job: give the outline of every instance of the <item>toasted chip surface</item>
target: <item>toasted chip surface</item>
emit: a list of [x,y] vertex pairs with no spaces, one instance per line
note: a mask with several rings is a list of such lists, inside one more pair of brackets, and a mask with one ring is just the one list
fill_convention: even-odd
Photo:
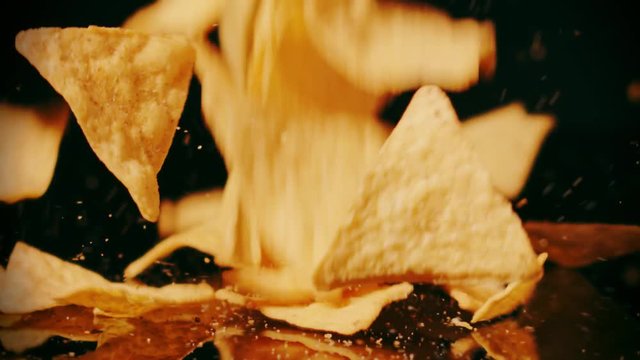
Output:
[[109,282],[99,275],[75,264],[69,263],[18,241],[12,253],[1,283],[0,312],[11,314],[26,313],[64,305],[80,305],[92,308],[98,308],[106,313],[119,316],[134,316],[165,305],[205,301],[214,297],[214,290],[204,283],[196,285],[173,284],[160,288],[155,288],[139,285]]
[[112,28],[89,27],[85,28],[41,28],[20,32],[16,38],[16,48],[66,100],[77,119],[90,145],[98,157],[117,178],[126,186],[141,212],[142,216],[151,221],[157,221],[159,210],[159,195],[156,177],[168,152],[187,95],[194,59],[194,51],[190,45],[178,39],[151,36],[127,30]]
[[486,281],[503,284],[532,277],[542,271],[521,224],[508,202],[494,190],[488,175],[463,139],[456,116],[446,95],[436,87],[424,87],[417,92],[400,122],[381,150],[379,158],[364,180],[363,189],[352,210],[352,216],[340,231],[335,241],[315,273],[315,282],[322,289],[363,281],[398,280],[425,281],[445,285],[465,283],[481,284]]
[[65,103],[59,102],[39,107],[26,107],[8,104],[0,102],[0,201],[11,203],[24,199],[40,197],[45,193],[52,179],[57,161],[59,148],[69,115],[69,110]]
[[514,103],[468,119],[462,125],[462,131],[465,138],[473,147],[483,166],[489,171],[493,184],[501,193],[510,198],[514,198],[520,193],[526,182],[542,143],[554,125],[554,119],[551,115],[537,114],[529,114],[522,104]]

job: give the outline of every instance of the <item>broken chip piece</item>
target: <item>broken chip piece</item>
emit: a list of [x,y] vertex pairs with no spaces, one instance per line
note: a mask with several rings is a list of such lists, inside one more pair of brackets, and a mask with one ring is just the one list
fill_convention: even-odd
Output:
[[266,306],[258,308],[264,315],[270,318],[283,321],[302,328],[333,332],[346,335],[350,335],[368,328],[378,316],[383,307],[395,301],[403,300],[413,291],[413,286],[407,282],[388,286],[381,286],[363,294],[346,297],[343,303],[321,301],[301,306]]
[[25,199],[37,198],[43,195],[48,188],[53,176],[58,157],[58,151],[69,115],[69,108],[62,101],[38,107],[24,107],[0,102],[0,174],[0,201],[11,203]]
[[91,27],[87,28],[42,28],[23,31],[16,36],[16,48],[67,101],[94,152],[112,173],[126,186],[144,218],[151,221],[157,221],[159,210],[159,194],[156,176],[162,165],[170,147],[186,98],[194,61],[194,51],[186,42],[172,38],[147,35],[123,29]]
[[[463,138],[455,113],[446,95],[436,87],[422,87],[415,95],[399,123],[381,150],[378,160],[365,179],[362,191],[352,210],[351,218],[341,229],[315,274],[315,282],[321,290],[354,283],[372,281],[423,281],[445,286],[449,290],[460,287],[489,284],[477,303],[460,304],[469,306],[467,310],[476,311],[480,305],[502,290],[506,284],[538,278],[542,270],[519,219],[513,212],[509,203],[495,191],[486,172]],[[514,308],[500,308],[500,313],[491,312],[495,317]],[[518,298],[511,302],[514,307],[526,300]]]
[[209,285],[202,283],[196,285],[186,284],[172,284],[159,288],[130,284],[110,282],[96,273],[43,252],[24,243],[18,241],[11,255],[0,286],[0,312],[11,314],[21,314],[64,305],[78,305],[99,309],[104,313],[114,316],[135,316],[159,307],[175,304],[206,301],[214,297],[214,291]]
[[490,174],[492,182],[501,193],[510,198],[514,198],[520,193],[526,182],[542,143],[555,124],[552,115],[536,114],[528,114],[523,105],[518,103],[514,103],[468,119],[462,123],[462,133],[466,140],[471,144],[481,163]]

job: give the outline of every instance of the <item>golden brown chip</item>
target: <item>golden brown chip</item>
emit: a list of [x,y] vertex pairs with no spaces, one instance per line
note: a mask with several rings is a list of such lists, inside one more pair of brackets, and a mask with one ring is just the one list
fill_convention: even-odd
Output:
[[226,1],[222,0],[159,0],[139,10],[126,20],[122,27],[145,32],[152,34],[180,34],[190,38],[199,38],[203,36],[207,30],[211,29],[219,19]]
[[28,30],[19,33],[16,38],[16,48],[66,100],[77,119],[91,147],[112,173],[126,186],[141,212],[142,216],[151,221],[157,221],[159,210],[159,196],[156,176],[168,152],[188,91],[194,59],[193,49],[186,42],[172,38],[151,36],[127,30],[112,28],[89,27],[85,28],[45,28]]
[[464,90],[477,82],[481,74],[492,75],[495,65],[495,37],[493,24],[469,19],[456,20],[438,10],[424,6],[420,7],[391,1],[312,0],[304,2],[304,22],[313,34],[311,39],[324,58],[337,70],[359,87],[378,94],[409,89],[428,84],[437,85],[449,90]]
[[56,103],[38,107],[24,107],[10,104],[0,103],[0,201],[11,203],[24,199],[40,197],[45,193],[52,179],[58,156],[58,151],[69,115],[69,110],[65,103]]
[[162,201],[160,207],[160,216],[158,222],[158,232],[161,237],[165,237],[175,233],[179,233],[215,220],[221,217],[222,196],[223,192],[219,189],[204,191],[190,194],[176,201],[166,200]]
[[38,329],[32,329],[26,328],[24,329],[0,329],[0,342],[6,350],[17,353],[22,353],[27,350],[37,347],[45,343],[50,338],[54,336],[59,336],[74,341],[84,341],[93,342],[97,341],[99,334],[90,333],[84,334],[59,332],[54,330]]
[[376,163],[365,179],[363,189],[353,208],[351,218],[341,229],[335,241],[315,273],[315,281],[320,290],[363,281],[423,281],[453,287],[464,285],[475,286],[486,282],[500,284],[482,298],[481,303],[502,289],[504,284],[536,277],[542,271],[518,217],[513,212],[509,203],[493,189],[489,176],[464,140],[456,116],[446,95],[436,87],[424,87],[417,92],[400,122],[383,147]]
[[333,332],[348,335],[368,328],[378,316],[383,307],[395,301],[404,299],[413,291],[413,286],[407,282],[394,285],[379,287],[367,293],[347,298],[342,303],[322,302],[315,302],[305,306],[267,306],[258,308],[264,315],[270,318],[283,321],[302,328]]
[[0,312],[11,314],[21,314],[71,304],[100,309],[105,313],[117,316],[134,316],[165,305],[205,301],[214,298],[214,290],[208,285],[203,283],[196,285],[174,284],[159,288],[155,288],[139,285],[109,282],[99,275],[75,264],[69,263],[22,243],[18,242],[13,250],[1,284]]
[[552,116],[528,114],[522,104],[514,103],[469,119],[462,123],[463,136],[472,145],[482,164],[489,172],[494,185],[501,193],[510,198],[514,198],[520,193],[526,182],[539,150],[545,138],[555,124]]

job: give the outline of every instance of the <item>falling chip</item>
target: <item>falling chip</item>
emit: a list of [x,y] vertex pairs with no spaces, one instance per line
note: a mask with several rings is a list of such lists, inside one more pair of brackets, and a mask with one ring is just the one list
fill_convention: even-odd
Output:
[[194,62],[194,51],[186,41],[174,38],[147,35],[129,30],[114,28],[89,27],[85,28],[42,28],[23,31],[16,36],[16,48],[67,101],[92,149],[109,170],[126,186],[144,218],[150,221],[156,221],[159,213],[159,196],[156,176],[162,165],[171,145],[173,136],[186,99]]
[[30,198],[37,198],[43,195],[51,182],[58,157],[58,151],[69,115],[69,109],[62,101],[39,107],[24,107],[0,102],[0,201],[11,203]]

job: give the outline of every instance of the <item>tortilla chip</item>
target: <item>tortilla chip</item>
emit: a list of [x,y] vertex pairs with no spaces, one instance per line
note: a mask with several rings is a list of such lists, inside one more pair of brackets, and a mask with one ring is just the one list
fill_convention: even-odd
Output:
[[11,314],[20,314],[71,304],[100,309],[106,313],[119,316],[135,316],[156,308],[167,305],[205,301],[214,298],[214,290],[208,285],[203,283],[196,285],[174,284],[159,288],[120,283],[112,283],[97,274],[75,264],[69,263],[18,241],[12,253],[1,285],[0,312]]
[[378,316],[383,307],[395,301],[404,299],[413,291],[413,286],[408,283],[401,283],[391,286],[378,288],[366,294],[352,297],[345,299],[345,303],[339,304],[327,302],[317,302],[304,306],[270,306],[260,307],[259,310],[266,316],[273,319],[284,321],[295,326],[308,329],[333,332],[346,335],[350,335],[368,328]]
[[534,277],[542,271],[518,217],[513,212],[510,204],[493,189],[489,176],[464,140],[451,105],[445,94],[436,87],[424,87],[417,92],[400,122],[383,147],[378,160],[365,179],[363,189],[352,210],[352,216],[340,232],[315,274],[315,283],[321,290],[363,281],[373,282],[403,280],[433,283],[446,286],[475,285],[487,282],[500,284],[481,303],[503,288],[503,284]]
[[214,189],[190,194],[176,201],[166,200],[162,200],[160,208],[160,216],[158,222],[158,232],[161,237],[165,237],[175,233],[182,232],[203,224],[214,219],[218,219],[221,217],[222,195],[222,190],[218,189]]
[[45,193],[53,177],[59,148],[69,115],[69,110],[65,103],[56,103],[40,107],[23,107],[15,105],[0,103],[0,173],[0,201],[11,203],[30,198],[38,198]]
[[226,1],[222,0],[159,0],[146,6],[137,11],[125,21],[121,27],[153,34],[178,34],[183,35],[189,38],[200,38],[205,35],[206,31],[212,28],[219,19],[225,5]]
[[494,26],[488,22],[480,22],[470,19],[457,20],[434,8],[391,2],[368,0],[361,1],[341,0],[333,1],[313,0],[304,2],[304,22],[314,35],[310,38],[318,50],[332,66],[360,88],[378,94],[401,91],[428,84],[438,85],[448,90],[459,91],[464,90],[477,82],[481,75],[492,76],[496,60]]
[[151,221],[157,221],[159,210],[159,196],[156,175],[160,169],[167,154],[187,96],[194,59],[193,49],[185,42],[177,39],[150,36],[123,29],[91,27],[87,28],[45,28],[28,30],[19,33],[16,38],[16,48],[67,101],[88,141],[98,157],[117,178],[126,186],[144,218]]
[[[531,278],[517,280],[509,284],[505,289],[498,293],[491,296],[474,314],[471,320],[472,323],[488,320],[508,313],[529,299],[533,293],[537,284],[544,274],[542,270]],[[538,262],[541,269],[548,255],[545,253],[538,256]]]
[[254,296],[272,304],[284,305],[295,304],[304,304],[313,301],[316,292],[311,280],[310,274],[303,270],[258,268],[248,267],[227,271],[222,275],[225,283],[233,286],[236,291]]
[[124,272],[125,278],[130,279],[134,278],[148,268],[155,262],[168,256],[179,248],[189,247],[214,257],[214,262],[220,266],[229,266],[235,264],[231,259],[231,255],[225,248],[222,239],[222,234],[218,226],[210,223],[199,226],[184,232],[175,234],[161,241],[144,255],[128,265]]
[[501,193],[510,198],[514,198],[520,193],[526,182],[539,150],[544,140],[554,125],[554,118],[549,115],[540,115],[528,114],[522,104],[514,103],[469,119],[462,123],[462,133],[466,140],[472,145],[482,164],[489,172],[494,185]]

